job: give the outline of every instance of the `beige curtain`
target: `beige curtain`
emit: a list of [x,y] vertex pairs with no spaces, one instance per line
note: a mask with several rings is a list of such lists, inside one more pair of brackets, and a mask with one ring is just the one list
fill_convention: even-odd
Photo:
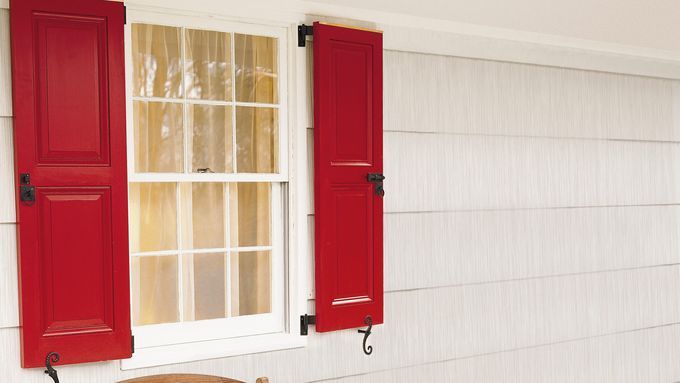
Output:
[[[271,196],[269,183],[239,183],[231,185],[231,222],[232,246],[263,246],[271,244],[271,213],[270,200]],[[271,312],[271,255],[269,251],[263,252],[241,252],[237,254],[232,254],[232,316]]]
[[132,39],[133,71],[135,75],[133,81],[133,92],[135,96],[178,98],[182,96],[181,87],[182,74],[181,67],[180,43],[181,33],[180,28],[142,24],[132,24]]
[[[236,86],[236,101],[274,104],[278,103],[277,40],[273,38],[235,34]],[[237,141],[239,153],[237,165],[239,172],[269,173],[278,171],[278,117],[276,109],[263,107],[237,107],[236,113],[237,125]],[[237,196],[238,212],[238,231],[235,235],[239,246],[259,246],[272,244],[270,230],[271,220],[270,191],[271,185],[267,183],[240,183],[233,190]],[[249,252],[238,255],[239,286],[238,293],[238,315],[271,312],[271,252]]]

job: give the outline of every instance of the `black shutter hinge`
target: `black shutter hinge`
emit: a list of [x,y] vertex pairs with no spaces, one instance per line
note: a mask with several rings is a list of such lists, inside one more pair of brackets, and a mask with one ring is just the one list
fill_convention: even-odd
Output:
[[135,349],[135,339],[134,335],[131,335],[131,351],[134,355]]
[[302,24],[298,26],[298,47],[305,47],[306,45],[306,36],[312,36],[313,34],[313,26]]
[[127,24],[127,9],[125,5],[124,8],[124,24]]
[[305,314],[300,316],[300,335],[308,335],[308,326],[311,325],[315,325],[316,323],[316,316],[314,315],[309,315]]

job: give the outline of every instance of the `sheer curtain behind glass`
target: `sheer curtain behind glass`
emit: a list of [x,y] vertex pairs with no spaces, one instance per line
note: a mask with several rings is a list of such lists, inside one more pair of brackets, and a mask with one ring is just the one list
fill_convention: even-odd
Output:
[[[278,40],[270,37],[145,24],[132,24],[134,173],[137,181],[130,183],[130,218],[133,318],[134,326],[221,318],[272,312],[272,300],[272,183],[267,181],[253,182],[238,181],[238,175],[245,173],[274,174],[279,172],[279,121]],[[221,174],[236,174],[236,181],[205,181]],[[144,181],[158,172],[165,174],[163,182]]]

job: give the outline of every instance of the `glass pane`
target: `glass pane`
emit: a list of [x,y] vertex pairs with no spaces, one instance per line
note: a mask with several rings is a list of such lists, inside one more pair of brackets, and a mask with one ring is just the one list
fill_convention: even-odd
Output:
[[133,94],[137,96],[177,98],[182,96],[181,89],[181,71],[180,28],[164,26],[141,24],[132,24]]
[[232,316],[258,314],[271,312],[271,251],[258,251],[256,252],[246,252],[234,253],[231,255],[232,261],[232,279],[231,283],[232,287]]
[[234,39],[236,74],[236,101],[266,103],[278,103],[278,68],[277,39],[269,37],[235,34]]
[[129,187],[129,197],[130,215],[129,219],[130,231],[130,247],[132,252],[139,252],[169,250],[177,250],[177,200],[175,183],[131,183]]
[[230,232],[231,247],[260,246],[268,246],[271,244],[270,233],[271,222],[270,205],[270,183],[232,183],[230,186]]
[[201,249],[210,248],[222,248],[226,247],[225,240],[226,235],[225,220],[225,215],[224,190],[225,184],[221,183],[191,183],[192,223],[192,243],[188,243],[185,248]]
[[231,107],[225,106],[188,104],[188,128],[191,133],[191,148],[192,172],[211,172],[218,173],[233,172],[232,159],[232,122]]
[[187,97],[193,99],[201,99],[231,101],[231,84],[231,41],[229,33],[188,29],[185,31],[186,41],[186,67],[185,78]]
[[273,108],[268,108],[242,107],[240,106],[236,108],[236,133],[237,155],[237,169],[239,173],[273,173],[278,172],[278,110]]
[[183,172],[183,134],[182,130],[183,120],[183,109],[180,103],[170,103],[135,101],[133,105],[135,144],[135,172]]
[[145,256],[132,258],[132,278],[133,322],[135,326],[179,321],[178,304],[177,263],[177,256]]
[[207,254],[202,254],[184,255],[184,274],[185,320],[199,320],[221,318],[226,317],[226,255],[223,253],[211,253]]

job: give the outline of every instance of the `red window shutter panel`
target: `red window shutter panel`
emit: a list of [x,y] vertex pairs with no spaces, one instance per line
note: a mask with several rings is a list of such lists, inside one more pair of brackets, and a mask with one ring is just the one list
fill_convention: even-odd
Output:
[[373,324],[383,323],[383,202],[381,182],[370,182],[369,175],[380,177],[383,167],[382,136],[382,33],[336,26],[316,22],[313,27],[314,68],[315,264],[316,306],[316,331],[323,332],[365,326],[367,316],[371,318]]
[[60,357],[59,365],[124,358],[131,357],[131,344],[128,254],[124,57],[123,40],[124,8],[122,3],[99,0],[12,0],[10,8],[17,199],[22,361],[22,367],[44,366],[47,353],[56,352]]

